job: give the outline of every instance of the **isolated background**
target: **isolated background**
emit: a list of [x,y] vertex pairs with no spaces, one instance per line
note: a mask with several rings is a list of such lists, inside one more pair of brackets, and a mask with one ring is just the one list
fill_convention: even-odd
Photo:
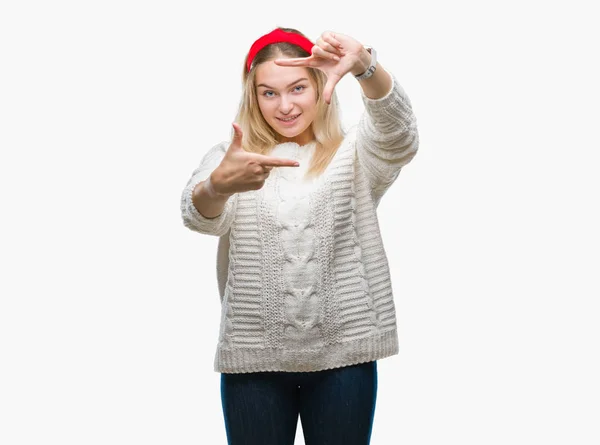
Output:
[[[227,138],[240,100],[242,60],[254,39],[278,26],[299,28],[314,41],[326,30],[344,33],[376,48],[382,66],[394,73],[410,96],[419,124],[421,150],[380,203],[379,216],[392,274],[400,335],[400,355],[379,361],[379,388],[372,445],[600,444],[599,210],[598,59],[599,28],[587,2],[477,1],[260,2],[134,1],[5,1],[0,8],[0,227],[0,444],[226,444],[217,372],[212,371],[220,318],[215,269],[216,237],[202,236],[183,227],[179,209],[180,192],[208,148]],[[358,83],[348,75],[336,87],[346,128],[357,123],[363,109]],[[297,444],[304,444],[299,424]]]

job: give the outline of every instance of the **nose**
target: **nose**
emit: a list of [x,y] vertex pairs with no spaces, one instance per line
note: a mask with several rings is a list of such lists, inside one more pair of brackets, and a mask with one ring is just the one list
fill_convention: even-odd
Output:
[[281,114],[287,114],[291,112],[293,108],[293,104],[291,100],[289,99],[284,95],[281,96],[280,106],[279,106]]

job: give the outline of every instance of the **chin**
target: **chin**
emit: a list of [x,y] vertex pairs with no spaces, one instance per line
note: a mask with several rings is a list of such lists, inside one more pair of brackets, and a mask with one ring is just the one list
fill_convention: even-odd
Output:
[[287,137],[293,137],[299,135],[306,130],[304,128],[300,129],[292,128],[283,128],[280,126],[275,126],[277,127],[273,127],[278,133]]
[[304,130],[300,131],[287,131],[283,130],[283,131],[278,132],[284,136],[289,137],[294,137],[298,136],[303,133]]

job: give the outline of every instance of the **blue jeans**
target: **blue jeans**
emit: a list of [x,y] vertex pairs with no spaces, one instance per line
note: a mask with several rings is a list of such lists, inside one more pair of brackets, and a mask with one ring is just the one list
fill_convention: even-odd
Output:
[[377,361],[372,362],[315,372],[262,372],[231,374],[221,373],[221,397],[228,445],[293,445],[299,415],[306,445],[369,445],[376,403],[377,385]]

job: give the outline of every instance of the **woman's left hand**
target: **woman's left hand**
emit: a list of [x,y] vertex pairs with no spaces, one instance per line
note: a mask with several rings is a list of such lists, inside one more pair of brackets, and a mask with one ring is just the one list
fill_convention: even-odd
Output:
[[370,55],[361,43],[349,36],[342,34],[325,31],[318,39],[312,49],[312,56],[301,58],[281,58],[274,61],[276,65],[285,66],[303,66],[316,68],[322,71],[326,74],[328,80],[323,93],[323,97],[327,104],[330,104],[334,88],[343,76],[350,72],[356,75],[360,74],[368,68],[370,61]]

